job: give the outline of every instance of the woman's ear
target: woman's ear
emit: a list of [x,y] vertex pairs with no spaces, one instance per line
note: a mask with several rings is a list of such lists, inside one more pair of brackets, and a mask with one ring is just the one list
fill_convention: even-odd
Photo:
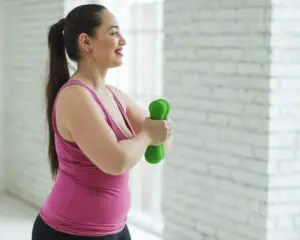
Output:
[[92,49],[91,44],[90,38],[86,33],[82,33],[79,35],[78,42],[79,46],[83,51],[89,53],[87,52],[91,52]]

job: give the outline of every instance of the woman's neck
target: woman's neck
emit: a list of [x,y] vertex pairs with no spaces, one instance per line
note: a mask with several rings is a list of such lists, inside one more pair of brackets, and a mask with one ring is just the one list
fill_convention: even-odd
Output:
[[102,69],[94,67],[92,64],[88,64],[80,63],[79,65],[78,63],[78,68],[74,75],[70,78],[75,79],[76,79],[81,81],[92,87],[95,91],[100,92],[104,91],[105,87],[106,81],[105,81],[107,73],[107,69]]

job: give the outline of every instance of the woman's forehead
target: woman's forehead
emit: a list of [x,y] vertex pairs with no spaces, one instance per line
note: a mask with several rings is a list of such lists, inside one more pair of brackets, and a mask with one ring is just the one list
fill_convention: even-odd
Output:
[[116,18],[112,13],[107,10],[103,12],[102,17],[102,23],[108,26],[119,26],[118,23],[118,22]]

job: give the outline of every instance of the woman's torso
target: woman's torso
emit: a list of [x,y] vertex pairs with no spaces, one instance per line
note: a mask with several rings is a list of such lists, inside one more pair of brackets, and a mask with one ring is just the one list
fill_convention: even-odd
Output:
[[[59,122],[59,116],[56,112],[56,101],[53,108],[53,127],[55,131],[55,141],[56,149],[59,161],[59,169],[56,181],[50,193],[41,209],[40,214],[46,223],[57,230],[75,235],[98,236],[116,233],[122,230],[126,223],[127,214],[130,207],[130,194],[128,184],[129,177],[128,173],[116,176],[107,174],[100,170],[92,163],[72,140],[70,135]],[[105,107],[95,92],[86,85],[79,81],[75,80],[71,80],[62,87],[76,84],[80,85],[88,90],[98,104],[100,112],[102,110],[106,117],[107,122],[114,132],[119,141],[134,136],[134,132],[125,113],[125,109],[115,95],[113,95],[117,108],[113,105]]]

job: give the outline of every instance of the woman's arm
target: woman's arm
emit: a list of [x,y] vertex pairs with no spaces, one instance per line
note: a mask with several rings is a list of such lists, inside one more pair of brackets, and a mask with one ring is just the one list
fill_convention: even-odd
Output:
[[[150,116],[148,111],[142,108],[136,103],[127,95],[117,88],[113,87],[110,87],[114,92],[123,102],[126,107],[126,113],[134,130],[137,134],[141,131],[143,122],[145,118]],[[164,144],[164,149],[166,155],[170,149],[171,149],[173,140],[173,136],[171,135]]]
[[124,173],[134,166],[142,157],[151,141],[151,140],[145,131],[141,130],[134,138],[122,141],[118,141],[114,133],[107,123],[103,112],[99,111],[99,107],[94,100],[90,93],[85,89],[80,86],[74,86],[69,86],[63,89],[58,98],[57,105],[57,112],[59,112],[60,122],[67,128],[73,139],[86,156],[100,169],[108,174],[117,175]]

